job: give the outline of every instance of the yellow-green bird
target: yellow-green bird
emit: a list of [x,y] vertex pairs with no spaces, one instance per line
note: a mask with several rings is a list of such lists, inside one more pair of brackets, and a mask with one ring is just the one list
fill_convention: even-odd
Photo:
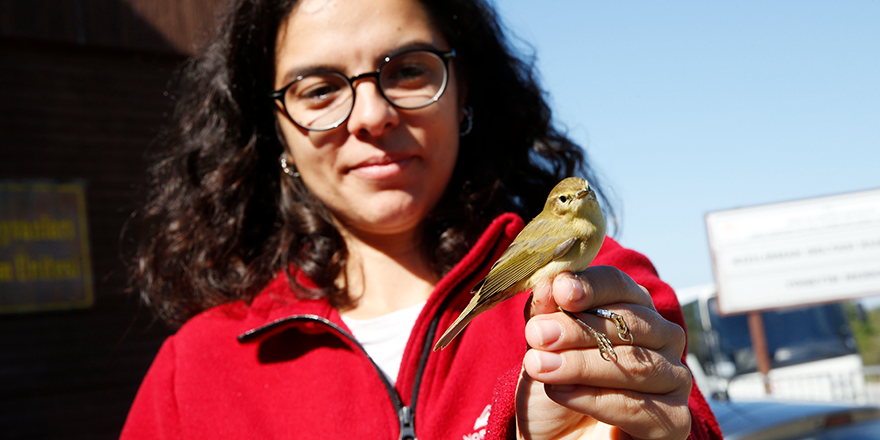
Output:
[[473,288],[474,296],[462,313],[440,338],[434,347],[434,351],[445,348],[477,315],[489,310],[518,293],[534,287],[541,282],[548,282],[561,272],[568,271],[575,273],[585,270],[596,256],[604,240],[606,229],[606,221],[595,194],[586,180],[575,176],[563,180],[554,187],[547,199],[542,212],[527,224],[493,266],[486,277]]

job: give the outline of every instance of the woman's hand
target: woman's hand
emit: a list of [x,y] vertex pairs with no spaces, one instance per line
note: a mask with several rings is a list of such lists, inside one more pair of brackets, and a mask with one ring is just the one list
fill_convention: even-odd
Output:
[[[683,328],[666,320],[657,312],[647,291],[618,269],[607,266],[590,267],[576,276],[569,273],[560,274],[550,284],[534,289],[531,305],[531,317],[526,326],[526,337],[531,349],[525,355],[523,372],[517,392],[517,425],[519,437],[527,439],[637,438],[646,439],[684,439],[689,435],[691,419],[687,403],[692,382],[690,372],[681,362],[686,340]],[[558,310],[556,306],[574,312],[601,307],[621,315],[629,326],[633,340],[632,346],[621,341],[613,321],[579,312],[582,320],[611,339],[616,355],[610,362],[603,359],[593,338],[581,325]]]

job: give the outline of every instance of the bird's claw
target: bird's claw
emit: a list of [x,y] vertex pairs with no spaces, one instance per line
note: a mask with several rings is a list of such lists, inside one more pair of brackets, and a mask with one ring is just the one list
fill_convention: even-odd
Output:
[[621,315],[605,309],[592,309],[584,311],[603,318],[611,320],[615,323],[619,337],[622,341],[632,345],[633,341],[631,333],[628,326]]
[[603,359],[607,361],[616,360],[617,356],[613,348],[613,346],[609,338],[604,333],[597,331],[573,313],[559,308],[560,312],[561,311],[584,327],[592,336],[596,340],[598,348]]
[[600,354],[604,360],[609,361],[616,360],[617,355],[613,348],[612,344],[609,338],[603,333],[597,331],[587,326],[588,331],[590,331],[593,336],[597,341]]

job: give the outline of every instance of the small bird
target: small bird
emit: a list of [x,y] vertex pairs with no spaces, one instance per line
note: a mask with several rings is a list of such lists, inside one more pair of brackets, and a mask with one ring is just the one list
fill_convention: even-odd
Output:
[[434,346],[434,351],[443,349],[479,314],[489,310],[518,293],[532,288],[542,282],[549,282],[558,274],[565,271],[577,273],[586,269],[598,253],[606,234],[606,220],[593,191],[586,180],[576,177],[569,177],[558,183],[549,194],[543,209],[517,236],[509,247],[492,267],[486,277],[473,288],[474,297],[453,324],[447,329]]

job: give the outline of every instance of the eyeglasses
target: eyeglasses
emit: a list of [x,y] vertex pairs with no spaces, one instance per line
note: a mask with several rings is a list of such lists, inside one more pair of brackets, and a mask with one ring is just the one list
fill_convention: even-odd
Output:
[[368,77],[375,78],[380,94],[393,106],[402,109],[417,109],[425,107],[437,101],[445,91],[449,78],[448,61],[456,56],[456,51],[412,50],[384,58],[384,64],[375,71],[361,74],[350,78],[337,71],[321,71],[300,76],[286,86],[270,95],[274,100],[280,101],[285,112],[292,122],[303,129],[315,131],[325,131],[338,127],[347,120],[353,109],[355,98],[355,82]]

